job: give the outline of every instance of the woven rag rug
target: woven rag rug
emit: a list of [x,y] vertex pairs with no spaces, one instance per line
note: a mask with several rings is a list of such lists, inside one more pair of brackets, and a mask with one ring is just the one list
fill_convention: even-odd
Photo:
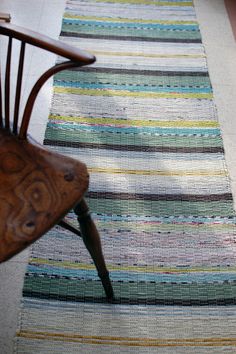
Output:
[[[61,40],[94,53],[98,61],[92,66],[58,74],[54,80],[54,96],[45,136],[45,144],[51,149],[87,162],[91,178],[87,198],[101,235],[106,262],[110,271],[116,299],[112,304],[106,303],[103,290],[91,260],[81,240],[76,236],[57,227],[34,244],[25,277],[21,312],[16,341],[16,353],[150,353],[236,353],[236,223],[229,178],[225,162],[223,145],[208,72],[206,58],[192,0],[68,0],[62,24]],[[72,211],[68,217],[72,223],[77,221]]]

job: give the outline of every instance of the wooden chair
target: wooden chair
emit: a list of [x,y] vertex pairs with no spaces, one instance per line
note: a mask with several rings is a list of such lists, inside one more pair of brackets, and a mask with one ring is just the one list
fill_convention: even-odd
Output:
[[[55,225],[58,224],[82,237],[85,244],[95,264],[107,297],[110,301],[114,295],[102,252],[99,235],[95,225],[91,218],[87,205],[83,197],[88,188],[89,177],[85,164],[73,159],[47,150],[32,140],[27,134],[28,128],[33,107],[39,91],[48,78],[60,71],[65,69],[87,65],[95,62],[95,57],[88,53],[42,35],[11,24],[0,23],[0,35],[8,37],[8,45],[6,57],[6,64],[3,90],[0,84],[0,262],[5,261],[22,250],[43,235]],[[26,102],[21,119],[19,117],[22,81],[23,76],[25,47],[29,45],[37,47],[68,59],[48,69],[37,81],[33,87]],[[21,42],[20,50],[14,107],[12,120],[10,114],[10,86],[12,43],[14,39]],[[73,207],[78,217],[80,231],[62,219]]]

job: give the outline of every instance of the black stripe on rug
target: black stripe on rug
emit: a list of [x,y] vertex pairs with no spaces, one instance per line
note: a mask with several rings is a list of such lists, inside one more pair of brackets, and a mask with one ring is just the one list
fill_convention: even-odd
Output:
[[193,202],[212,201],[233,200],[232,193],[214,194],[206,195],[174,194],[157,194],[129,193],[125,193],[103,192],[97,192],[89,191],[86,195],[87,198],[96,199],[110,199],[115,200],[113,199],[122,200],[139,200],[162,201],[189,201]]
[[95,67],[91,66],[89,67],[82,67],[67,69],[71,71],[92,72],[99,73],[124,74],[123,75],[131,74],[129,75],[138,75],[143,76],[141,75],[156,76],[178,76],[183,77],[181,76],[200,77],[209,77],[209,73],[208,72],[194,71],[170,71],[148,70],[144,70],[128,69],[124,69],[104,67]]
[[[236,296],[231,298],[227,298],[209,299],[204,300],[194,299],[181,299],[155,298],[144,299],[120,298],[116,298],[111,301],[113,304],[132,305],[154,305],[177,306],[219,306],[236,305]],[[108,300],[104,297],[95,297],[87,296],[71,295],[49,294],[45,294],[35,291],[29,291],[23,290],[23,297],[42,299],[61,301],[85,302],[98,303],[107,303]]]
[[159,38],[147,37],[123,36],[107,35],[91,34],[72,32],[68,32],[62,31],[60,35],[63,37],[73,37],[80,38],[93,39],[114,40],[128,41],[155,42],[163,42],[184,43],[202,43],[202,39],[193,39],[185,38],[187,39],[173,38]]
[[45,139],[44,141],[44,145],[59,146],[82,149],[84,148],[93,149],[103,149],[121,151],[151,152],[172,153],[224,153],[224,150],[222,146],[214,147],[179,147],[149,146],[127,145],[104,144],[90,143],[85,143],[68,141]]

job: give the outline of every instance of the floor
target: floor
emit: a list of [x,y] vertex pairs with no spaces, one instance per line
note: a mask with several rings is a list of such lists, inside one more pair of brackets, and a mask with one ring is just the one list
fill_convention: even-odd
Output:
[[[236,43],[224,4],[224,0],[194,0],[197,16],[206,50],[210,75],[213,87],[215,100],[221,125],[225,147],[227,164],[229,169],[236,208],[236,121],[235,115],[236,109],[236,72],[235,68],[236,56]],[[17,324],[17,320],[24,274],[29,251],[25,251],[6,263],[0,265],[0,354],[12,354],[14,349],[13,339]],[[9,12],[12,17],[12,23],[30,28],[34,30],[57,38],[60,30],[62,16],[66,0],[0,0],[0,12]],[[42,141],[49,108],[52,89],[51,91],[51,80],[43,89],[34,111],[34,115],[30,132],[38,141]],[[53,64],[55,58],[46,56],[38,57],[37,52],[29,51],[28,56],[30,67],[27,73],[27,84],[24,90],[24,95],[26,94],[28,85],[35,79],[36,73]]]

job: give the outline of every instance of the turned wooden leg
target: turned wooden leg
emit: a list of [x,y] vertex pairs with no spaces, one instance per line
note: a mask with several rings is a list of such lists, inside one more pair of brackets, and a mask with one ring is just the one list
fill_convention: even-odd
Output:
[[81,235],[83,239],[84,243],[92,258],[97,269],[98,275],[102,282],[107,298],[111,301],[114,297],[113,291],[111,283],[109,276],[109,273],[106,267],[101,245],[100,237],[95,224],[92,219],[90,214],[89,209],[84,199],[74,208],[75,215],[76,213],[80,227]]

